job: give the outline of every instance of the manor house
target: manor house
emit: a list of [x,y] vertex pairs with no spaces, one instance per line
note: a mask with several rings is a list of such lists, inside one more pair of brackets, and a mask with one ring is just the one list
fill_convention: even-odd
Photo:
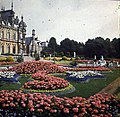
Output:
[[18,17],[19,16],[15,16],[15,12],[13,10],[13,4],[10,10],[1,9],[0,14],[0,55],[4,55],[8,54],[19,55],[22,53],[24,53],[26,55],[33,55],[34,53],[38,53],[42,50],[40,41],[35,37],[35,30],[32,30],[32,36],[30,37],[26,37],[26,28],[27,26],[23,19],[23,17],[22,15],[20,20]]

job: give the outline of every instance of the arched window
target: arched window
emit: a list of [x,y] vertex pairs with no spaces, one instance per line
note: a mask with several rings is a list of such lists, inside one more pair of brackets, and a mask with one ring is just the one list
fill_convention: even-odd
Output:
[[2,31],[0,35],[1,37],[0,38],[3,39],[4,39],[4,31]]
[[10,53],[10,45],[7,45],[6,48],[6,52],[9,53]]
[[16,52],[16,48],[17,47],[13,46],[13,51],[14,55]]
[[4,53],[4,45],[2,45],[2,53]]

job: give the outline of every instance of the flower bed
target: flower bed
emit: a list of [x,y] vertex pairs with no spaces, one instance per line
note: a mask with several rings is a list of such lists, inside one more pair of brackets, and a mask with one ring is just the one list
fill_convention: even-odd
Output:
[[0,65],[11,65],[18,64],[18,62],[0,62]]
[[105,67],[82,67],[80,68],[66,68],[66,71],[85,71],[89,70],[94,71],[110,71],[110,69]]
[[87,63],[92,60],[75,60],[76,62],[81,63]]
[[62,91],[67,92],[65,91],[69,92],[71,90],[72,92],[74,88],[68,81],[61,78],[55,77],[56,76],[47,75],[46,71],[39,71],[33,74],[32,75],[32,79],[33,77],[34,81],[32,81],[25,83],[23,87],[22,86],[22,90],[29,92],[35,92],[50,93],[56,93],[57,95],[57,92],[64,92]]
[[19,74],[30,74],[35,73],[40,70],[45,70],[47,74],[48,73],[53,73],[60,72],[64,72],[64,69],[59,67],[56,65],[50,62],[36,61],[32,61],[34,62],[25,62],[21,64],[19,64],[10,69],[7,70],[12,71],[14,71]]
[[48,79],[47,79],[40,81],[36,80],[28,82],[24,84],[23,88],[28,89],[30,89],[41,90],[39,89],[44,90],[54,90],[64,88],[68,86],[69,84],[69,82],[63,79],[52,76]]
[[88,81],[90,79],[94,79],[103,78],[105,77],[101,74],[95,71],[96,72],[92,71],[88,71],[76,72],[72,72],[68,71],[66,75],[67,80],[80,81]]
[[46,90],[42,90],[36,89],[37,90],[33,89],[29,89],[21,88],[22,91],[26,93],[29,93],[27,92],[32,93],[42,93],[48,95],[53,95],[60,96],[65,94],[74,92],[75,91],[75,87],[74,89],[73,85],[69,84],[67,87],[59,89],[53,90],[48,90],[50,89]]
[[19,75],[14,72],[10,72],[8,71],[4,72],[0,71],[0,81],[14,82],[18,82],[17,78]]
[[25,94],[20,91],[17,90],[13,91],[2,90],[1,92],[0,90],[0,111],[1,115],[5,116],[5,115],[9,116],[12,115],[12,117],[19,116],[27,116],[25,117],[33,116],[46,117],[50,116],[67,117],[84,117],[82,116],[96,117],[100,116],[103,117],[107,116],[108,117],[117,116],[118,113],[120,113],[120,98],[118,101],[117,98],[112,95],[108,94],[102,94],[104,95],[98,94],[92,96],[88,99],[83,98],[81,97],[77,97],[69,98],[65,97],[61,98],[56,96],[52,96],[50,95],[48,96],[44,94],[36,93],[31,94],[29,93]]

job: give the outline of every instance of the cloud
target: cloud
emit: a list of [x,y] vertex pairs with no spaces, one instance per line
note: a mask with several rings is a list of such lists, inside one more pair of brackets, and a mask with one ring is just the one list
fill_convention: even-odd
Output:
[[[118,15],[116,11],[117,9],[118,1],[104,0],[13,0],[14,2],[14,9],[17,15],[21,16],[22,14],[24,17],[25,22],[26,20],[27,26],[27,34],[31,36],[31,30],[34,28],[36,30],[36,34],[39,36],[40,40],[46,40],[50,39],[50,37],[54,36],[57,40],[59,42],[65,38],[75,39],[76,40],[81,42],[85,42],[88,38],[94,38],[99,35],[105,37],[113,38],[118,36],[118,32],[117,28],[118,22]],[[1,5],[0,3],[1,8],[2,4],[6,6],[6,8],[10,8],[10,0],[3,0]]]

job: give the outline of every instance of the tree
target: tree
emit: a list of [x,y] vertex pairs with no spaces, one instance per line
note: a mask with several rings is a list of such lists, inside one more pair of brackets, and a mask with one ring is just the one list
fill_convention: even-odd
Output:
[[55,38],[53,37],[51,37],[48,44],[48,47],[52,49],[53,52],[57,50],[58,45]]
[[114,53],[113,54],[115,58],[120,58],[120,38],[116,39],[118,38],[114,38],[111,43],[114,50]]
[[66,38],[60,42],[59,51],[64,53],[66,57],[68,54],[66,53],[70,53],[71,56],[73,56],[73,53],[76,52],[77,56],[80,50],[80,46],[78,42],[73,40],[68,39],[70,38]]
[[84,50],[85,52],[85,56],[91,58],[93,58],[95,54],[99,59],[101,56],[101,55],[106,56],[106,48],[105,41],[102,37],[98,37],[94,39],[88,39],[88,40],[85,44]]

